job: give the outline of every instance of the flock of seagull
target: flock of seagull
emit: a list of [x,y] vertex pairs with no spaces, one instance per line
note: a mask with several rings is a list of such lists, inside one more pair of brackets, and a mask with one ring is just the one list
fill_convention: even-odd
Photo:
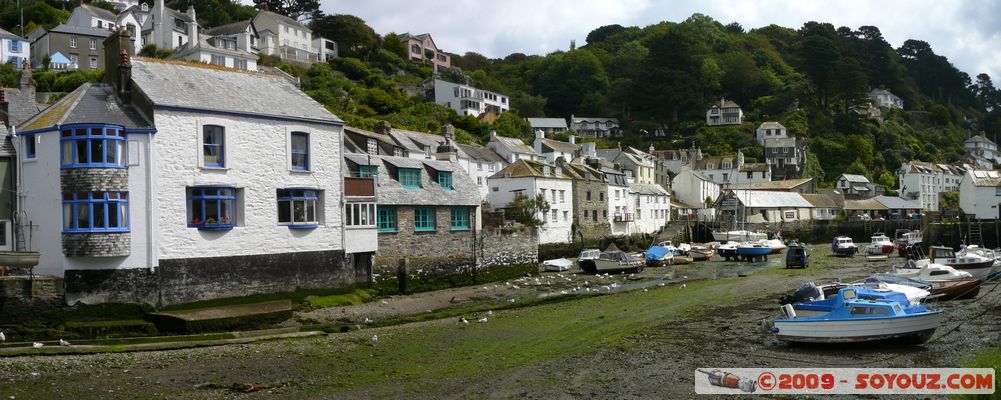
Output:
[[[71,346],[71,343],[61,338],[60,338],[58,342],[61,347],[67,347]],[[46,344],[39,342],[33,342],[31,346],[35,349],[39,349],[43,348]],[[7,338],[4,332],[0,331],[0,344],[4,344]]]

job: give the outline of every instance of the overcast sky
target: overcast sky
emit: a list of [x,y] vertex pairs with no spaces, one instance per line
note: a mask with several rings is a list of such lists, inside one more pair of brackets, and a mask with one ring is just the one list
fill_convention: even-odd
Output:
[[351,14],[363,19],[381,35],[391,32],[431,33],[439,48],[452,53],[478,52],[492,58],[503,57],[512,53],[541,54],[567,49],[571,40],[582,46],[589,31],[604,25],[645,26],[666,20],[680,22],[694,13],[705,14],[722,23],[738,22],[747,30],[772,24],[798,29],[806,21],[826,22],[855,29],[864,25],[876,25],[890,44],[896,48],[909,38],[928,41],[936,53],[945,56],[974,79],[978,73],[987,72],[997,82],[1001,77],[1001,1],[980,0],[960,1],[946,0],[806,1],[725,1],[577,0],[567,1],[545,0],[427,0],[321,0],[321,8],[327,14]]

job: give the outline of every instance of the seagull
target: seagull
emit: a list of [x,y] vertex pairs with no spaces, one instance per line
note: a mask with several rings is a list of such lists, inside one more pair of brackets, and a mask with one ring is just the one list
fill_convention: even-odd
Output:
[[685,288],[688,286],[684,283],[682,283],[680,287],[681,288]]
[[493,314],[492,310],[488,310],[486,313],[487,316],[492,316]]
[[513,297],[512,299],[509,299],[510,304],[511,303],[514,303],[516,301]]
[[65,347],[70,346],[70,342],[64,340],[60,338],[59,341],[60,346],[61,346]]
[[478,323],[484,323],[488,322],[488,321],[487,317],[482,317],[478,319]]
[[682,279],[688,279],[687,275],[683,276],[682,275]]
[[36,349],[40,349],[40,348],[44,347],[44,344],[39,342],[33,342],[33,343],[32,347]]
[[643,291],[646,292],[649,290],[645,288],[644,287]]
[[0,343],[2,343],[6,341],[6,337],[4,333],[1,330],[0,333]]
[[659,282],[657,286],[660,287],[664,287],[665,285],[665,283],[661,282],[660,284]]
[[460,317],[459,320],[460,323],[467,325],[469,324],[469,322],[466,318],[462,317]]
[[364,323],[367,325],[371,325],[374,321],[369,318],[366,317],[364,320]]
[[377,335],[373,335],[370,341],[370,343],[373,347],[374,346],[376,345],[378,341],[378,337]]
[[520,289],[520,287],[516,285],[512,285],[512,288],[515,289]]

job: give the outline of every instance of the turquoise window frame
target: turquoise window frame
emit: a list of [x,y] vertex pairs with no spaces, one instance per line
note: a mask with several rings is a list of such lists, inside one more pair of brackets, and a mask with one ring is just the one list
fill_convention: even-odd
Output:
[[366,178],[374,177],[378,176],[378,166],[374,165],[359,165],[359,169],[358,171],[359,177]]
[[451,210],[451,230],[455,231],[464,230],[470,230],[470,209],[467,207],[453,207]]
[[414,210],[414,219],[415,231],[421,232],[422,231],[436,231],[436,211],[434,207],[416,207]]
[[421,188],[421,173],[419,168],[398,168],[398,172],[397,177],[399,181],[404,188]]
[[397,207],[383,206],[379,205],[377,208],[377,226],[379,232],[398,232],[397,217]]
[[452,179],[452,173],[444,171],[439,171],[437,176],[439,185],[445,190],[449,190],[449,191],[453,190]]

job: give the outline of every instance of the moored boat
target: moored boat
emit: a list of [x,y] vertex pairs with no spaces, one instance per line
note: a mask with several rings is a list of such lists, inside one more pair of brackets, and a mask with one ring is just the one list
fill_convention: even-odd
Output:
[[771,254],[772,248],[766,244],[760,241],[758,242],[750,242],[737,245],[736,252],[738,256],[746,260],[752,260],[761,257],[766,259],[768,254]]
[[613,242],[609,247],[596,258],[579,261],[579,266],[584,272],[591,273],[620,272],[636,272],[641,271],[644,265],[644,261],[629,255],[618,249]]
[[545,271],[552,272],[556,272],[567,271],[572,267],[573,263],[569,260],[565,258],[546,260],[542,262]]
[[727,242],[736,241],[740,242],[764,240],[768,240],[768,233],[744,230],[733,230],[729,231],[719,232],[713,231],[713,236],[716,241],[723,242]]
[[954,269],[949,266],[931,263],[926,259],[917,261],[911,260],[906,267],[895,268],[892,275],[919,281],[926,282],[931,285],[930,291],[932,295],[941,300],[972,298],[978,295],[982,281],[973,277],[969,272]]
[[643,253],[648,267],[663,267],[672,264],[673,259],[675,258],[673,253],[669,248],[661,246],[650,246],[652,247]]
[[689,257],[694,261],[710,261],[715,254],[715,250],[713,247],[706,245],[694,245],[689,251]]
[[866,253],[870,255],[887,255],[893,252],[895,246],[889,237],[882,233],[878,233],[872,236],[870,244],[866,248]]
[[994,268],[995,259],[985,257],[974,252],[968,252],[961,254],[956,254],[951,247],[940,246],[932,246],[930,249],[929,259],[931,263],[946,265],[961,271],[967,272],[975,278],[982,280],[991,274]]
[[898,229],[895,233],[895,239],[894,243],[899,254],[903,257],[908,257],[910,250],[919,245],[923,242],[923,233],[919,230]]
[[721,245],[717,248],[719,255],[728,261],[732,259],[738,258],[737,249],[738,244],[734,242],[730,242]]
[[762,241],[766,244],[771,248],[770,254],[780,254],[788,248],[780,239],[774,238],[773,239]]
[[846,236],[835,236],[832,241],[832,252],[834,256],[851,257],[858,253],[858,249],[851,238]]
[[941,311],[930,310],[924,306],[902,306],[898,300],[887,299],[873,300],[861,300],[858,295],[859,289],[855,287],[847,287],[839,290],[836,296],[830,299],[808,302],[810,306],[819,310],[822,314],[806,317],[799,317],[792,305],[783,305],[785,318],[774,320],[772,331],[779,340],[791,342],[814,343],[855,343],[894,339],[910,340],[916,343],[922,343],[928,340],[941,323]]

